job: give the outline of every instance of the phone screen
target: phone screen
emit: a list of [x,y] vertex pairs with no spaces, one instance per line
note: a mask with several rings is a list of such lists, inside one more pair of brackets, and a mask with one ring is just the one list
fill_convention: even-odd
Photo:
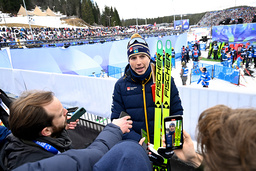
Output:
[[178,115],[180,116],[170,116],[165,118],[164,120],[165,132],[165,136],[166,148],[170,148],[174,150],[175,149],[181,149],[183,145],[183,120],[182,116]]
[[146,145],[148,143],[147,132],[143,129],[141,129],[141,136],[142,138],[145,137],[145,141],[144,141]]

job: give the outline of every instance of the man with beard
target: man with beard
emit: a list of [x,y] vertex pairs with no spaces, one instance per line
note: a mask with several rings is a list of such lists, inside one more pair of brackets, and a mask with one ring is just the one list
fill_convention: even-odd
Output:
[[145,139],[142,138],[139,143],[135,141],[122,141],[122,134],[129,133],[133,122],[130,116],[125,116],[121,118],[115,119],[107,125],[90,146],[85,149],[70,150],[71,141],[68,136],[65,128],[68,126],[69,128],[74,125],[67,124],[67,110],[62,105],[60,101],[54,96],[52,92],[44,91],[38,91],[34,92],[27,92],[11,103],[9,121],[11,132],[13,133],[7,136],[6,149],[5,147],[6,156],[4,160],[9,171],[14,169],[18,171],[31,170],[59,170],[63,171],[84,170],[90,171],[91,170],[97,171],[108,170],[144,170],[146,171],[153,170],[145,150],[141,145]]
[[66,128],[76,126],[76,122],[74,123],[67,124],[67,115],[68,111],[64,108],[59,100],[54,96],[52,92],[46,91],[29,91],[22,94],[19,98],[12,102],[10,109],[9,123],[12,134],[11,134],[6,138],[8,142],[5,148],[5,157],[6,161],[5,165],[9,169],[13,169],[25,163],[37,161],[46,158],[50,157],[68,150],[71,148],[71,140],[68,136]]

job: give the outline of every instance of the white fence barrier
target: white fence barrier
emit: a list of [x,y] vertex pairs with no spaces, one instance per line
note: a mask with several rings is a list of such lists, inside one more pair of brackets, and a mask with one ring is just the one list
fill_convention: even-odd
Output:
[[[63,104],[63,105],[68,107],[79,106],[85,107],[88,112],[104,118],[109,118],[111,113],[112,94],[116,79],[91,77],[72,75],[58,74],[42,72],[38,72],[21,70],[0,68],[0,88],[5,91],[12,93],[19,96],[23,91],[28,90],[36,89],[53,91]],[[248,94],[248,93],[214,90],[203,88],[194,88],[182,86],[178,86],[183,108],[184,108],[184,129],[190,134],[193,139],[195,139],[195,131],[199,115],[204,110],[218,104],[223,104],[233,108],[239,108],[256,107],[256,94],[254,93]]]

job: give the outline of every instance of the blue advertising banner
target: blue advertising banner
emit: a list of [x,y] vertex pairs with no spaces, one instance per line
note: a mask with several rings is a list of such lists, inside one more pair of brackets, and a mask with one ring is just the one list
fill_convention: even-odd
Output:
[[228,25],[214,26],[212,29],[212,41],[225,42],[245,42],[256,41],[256,23],[247,23],[245,24]]
[[177,26],[181,28],[183,29],[181,30],[185,30],[189,29],[189,19],[184,19],[186,20],[176,20],[174,23],[174,28],[178,27]]

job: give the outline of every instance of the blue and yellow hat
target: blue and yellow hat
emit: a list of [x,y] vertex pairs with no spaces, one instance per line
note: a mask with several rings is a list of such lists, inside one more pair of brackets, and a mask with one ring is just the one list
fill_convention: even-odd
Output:
[[128,61],[132,55],[137,54],[146,54],[150,59],[150,53],[148,45],[146,41],[137,33],[136,33],[131,36],[131,40],[128,43],[127,47],[127,51]]

